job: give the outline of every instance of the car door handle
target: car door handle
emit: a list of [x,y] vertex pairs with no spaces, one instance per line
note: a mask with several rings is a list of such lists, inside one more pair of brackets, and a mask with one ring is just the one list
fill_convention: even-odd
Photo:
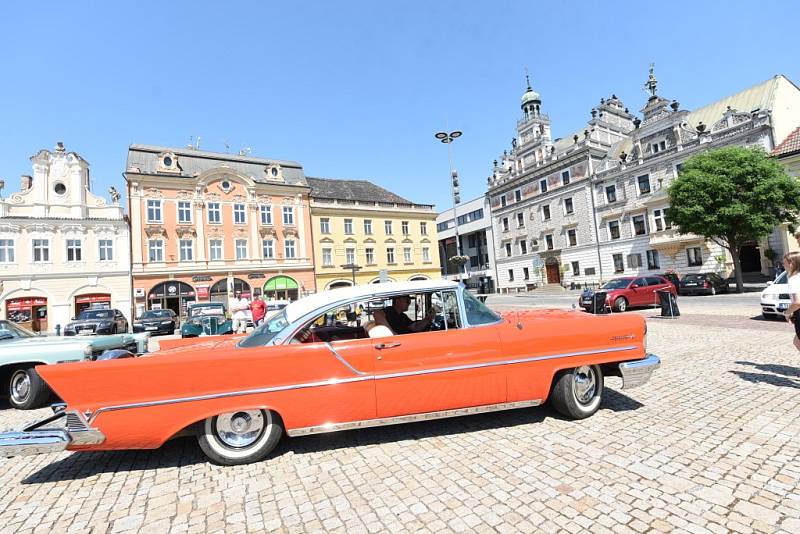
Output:
[[401,345],[401,343],[399,342],[394,342],[392,343],[382,343],[375,345],[376,349],[380,350],[397,347]]

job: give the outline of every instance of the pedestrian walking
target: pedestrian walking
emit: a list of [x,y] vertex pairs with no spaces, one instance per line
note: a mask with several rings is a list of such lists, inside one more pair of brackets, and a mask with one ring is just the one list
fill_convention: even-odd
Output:
[[247,316],[246,312],[249,308],[249,303],[248,299],[242,296],[241,291],[236,291],[233,300],[231,301],[232,321],[232,328],[234,333],[244,333],[247,325]]
[[800,251],[794,251],[786,254],[783,259],[783,265],[788,274],[788,292],[790,293],[791,303],[785,313],[786,320],[794,324],[795,334],[793,342],[798,351],[800,351]]
[[260,326],[264,319],[266,312],[266,303],[262,299],[260,295],[256,295],[250,305],[250,309],[252,313],[252,317],[255,328],[256,327]]

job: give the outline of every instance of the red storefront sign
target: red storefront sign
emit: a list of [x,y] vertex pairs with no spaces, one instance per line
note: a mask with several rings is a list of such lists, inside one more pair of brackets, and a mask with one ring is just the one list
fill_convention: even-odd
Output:
[[208,299],[209,297],[209,286],[196,286],[196,294],[198,299]]
[[106,294],[97,294],[93,295],[85,295],[79,296],[74,299],[77,304],[87,303],[110,302],[110,295]]
[[44,306],[48,303],[46,298],[19,298],[17,299],[10,299],[6,301],[6,306],[8,310],[19,310],[28,309],[34,306]]

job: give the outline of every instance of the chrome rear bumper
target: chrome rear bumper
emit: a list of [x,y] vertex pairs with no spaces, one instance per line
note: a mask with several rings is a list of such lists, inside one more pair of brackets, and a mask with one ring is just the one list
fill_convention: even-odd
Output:
[[645,358],[640,360],[630,361],[619,364],[619,368],[623,381],[623,389],[628,389],[640,386],[648,382],[653,371],[660,367],[660,360],[658,356],[651,354],[647,354]]
[[[29,426],[22,431],[16,431],[0,433],[0,457],[7,457],[61,452],[71,445],[88,445],[99,444],[105,442],[105,437],[99,430],[89,427],[84,416],[76,411],[65,411],[60,404],[58,408],[54,406],[55,414],[44,420]],[[65,417],[65,428],[38,428],[42,426]]]

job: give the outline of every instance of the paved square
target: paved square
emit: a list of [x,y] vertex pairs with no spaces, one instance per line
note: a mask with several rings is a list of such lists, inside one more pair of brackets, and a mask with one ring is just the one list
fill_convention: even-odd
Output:
[[[564,420],[547,407],[285,440],[272,459],[253,465],[227,468],[207,464],[192,439],[177,440],[156,451],[44,455],[0,460],[0,532],[177,532],[316,531],[377,532],[382,531],[633,532],[685,530],[695,532],[800,532],[800,357],[792,346],[789,325],[740,318],[712,321],[712,316],[688,315],[676,321],[649,319],[649,349],[662,357],[662,366],[647,386],[621,393],[619,378],[608,378],[605,404],[593,418],[578,422]],[[0,429],[16,428],[48,411],[20,412],[0,409]]]

